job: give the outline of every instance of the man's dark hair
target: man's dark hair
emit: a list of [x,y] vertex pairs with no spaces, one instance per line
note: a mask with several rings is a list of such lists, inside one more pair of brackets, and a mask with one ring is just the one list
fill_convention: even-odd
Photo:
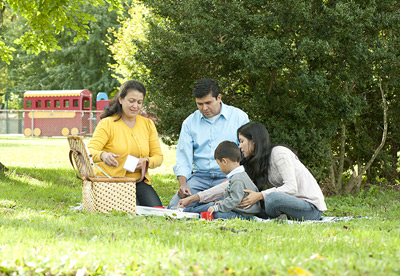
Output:
[[238,148],[237,144],[231,141],[224,141],[219,144],[215,150],[214,154],[214,158],[217,160],[222,160],[222,158],[226,158],[232,161],[233,162],[240,162],[241,157],[241,153],[239,148]]
[[210,94],[210,92],[213,97],[217,98],[220,93],[218,83],[214,80],[210,78],[206,78],[198,80],[194,86],[193,93],[194,97],[199,99],[204,97]]

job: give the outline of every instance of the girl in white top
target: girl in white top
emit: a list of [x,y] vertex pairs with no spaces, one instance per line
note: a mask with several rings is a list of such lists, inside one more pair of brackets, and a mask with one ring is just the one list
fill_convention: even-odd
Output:
[[[261,192],[248,191],[244,191],[250,194],[237,206],[247,209],[258,201],[264,201],[264,211],[259,216],[265,218],[287,217],[296,220],[319,220],[323,212],[327,209],[321,189],[315,179],[309,171],[289,148],[282,146],[276,146],[271,144],[268,132],[264,125],[259,122],[249,122],[238,129],[239,147],[243,154],[242,164],[250,177]],[[225,182],[210,189],[181,200],[179,205],[187,206],[193,202],[197,201],[204,203],[212,201],[221,197],[225,188],[226,184]]]

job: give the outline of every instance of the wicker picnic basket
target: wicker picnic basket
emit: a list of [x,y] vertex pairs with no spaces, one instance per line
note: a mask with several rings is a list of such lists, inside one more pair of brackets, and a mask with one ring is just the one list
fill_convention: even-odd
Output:
[[142,169],[142,174],[140,179],[121,177],[96,177],[94,174],[92,165],[93,163],[85,145],[81,137],[77,136],[68,136],[68,140],[70,147],[69,157],[71,164],[74,169],[76,177],[82,180],[82,202],[84,210],[88,212],[99,212],[106,213],[112,210],[121,211],[134,214],[136,215],[136,182],[142,181],[148,169],[148,162]]

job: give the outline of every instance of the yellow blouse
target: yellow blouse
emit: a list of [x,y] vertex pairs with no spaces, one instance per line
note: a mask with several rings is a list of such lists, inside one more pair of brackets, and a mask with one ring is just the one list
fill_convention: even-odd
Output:
[[[111,176],[116,176],[140,178],[140,170],[137,170],[133,173],[126,171],[123,167],[128,155],[134,156],[138,158],[149,158],[149,168],[154,168],[160,166],[163,160],[163,157],[156,128],[153,121],[139,115],[136,116],[136,125],[132,128],[128,127],[121,118],[115,122],[119,115],[114,115],[101,120],[95,130],[93,136],[88,145],[89,150],[93,157],[93,161],[107,173]],[[102,152],[110,152],[120,155],[116,159],[118,162],[118,167],[112,167],[105,164],[100,158]],[[96,175],[105,176],[98,168],[94,168]],[[148,172],[145,177],[145,183],[151,184]]]

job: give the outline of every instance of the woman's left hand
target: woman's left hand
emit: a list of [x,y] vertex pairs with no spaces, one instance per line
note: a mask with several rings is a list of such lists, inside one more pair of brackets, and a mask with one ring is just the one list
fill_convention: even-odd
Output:
[[245,193],[248,193],[248,196],[242,199],[241,203],[237,206],[239,207],[243,207],[243,209],[247,209],[257,202],[263,199],[263,196],[261,192],[257,192],[249,190],[244,190]]
[[138,165],[137,163],[136,170],[141,170],[145,162],[149,160],[146,158],[139,158]]

